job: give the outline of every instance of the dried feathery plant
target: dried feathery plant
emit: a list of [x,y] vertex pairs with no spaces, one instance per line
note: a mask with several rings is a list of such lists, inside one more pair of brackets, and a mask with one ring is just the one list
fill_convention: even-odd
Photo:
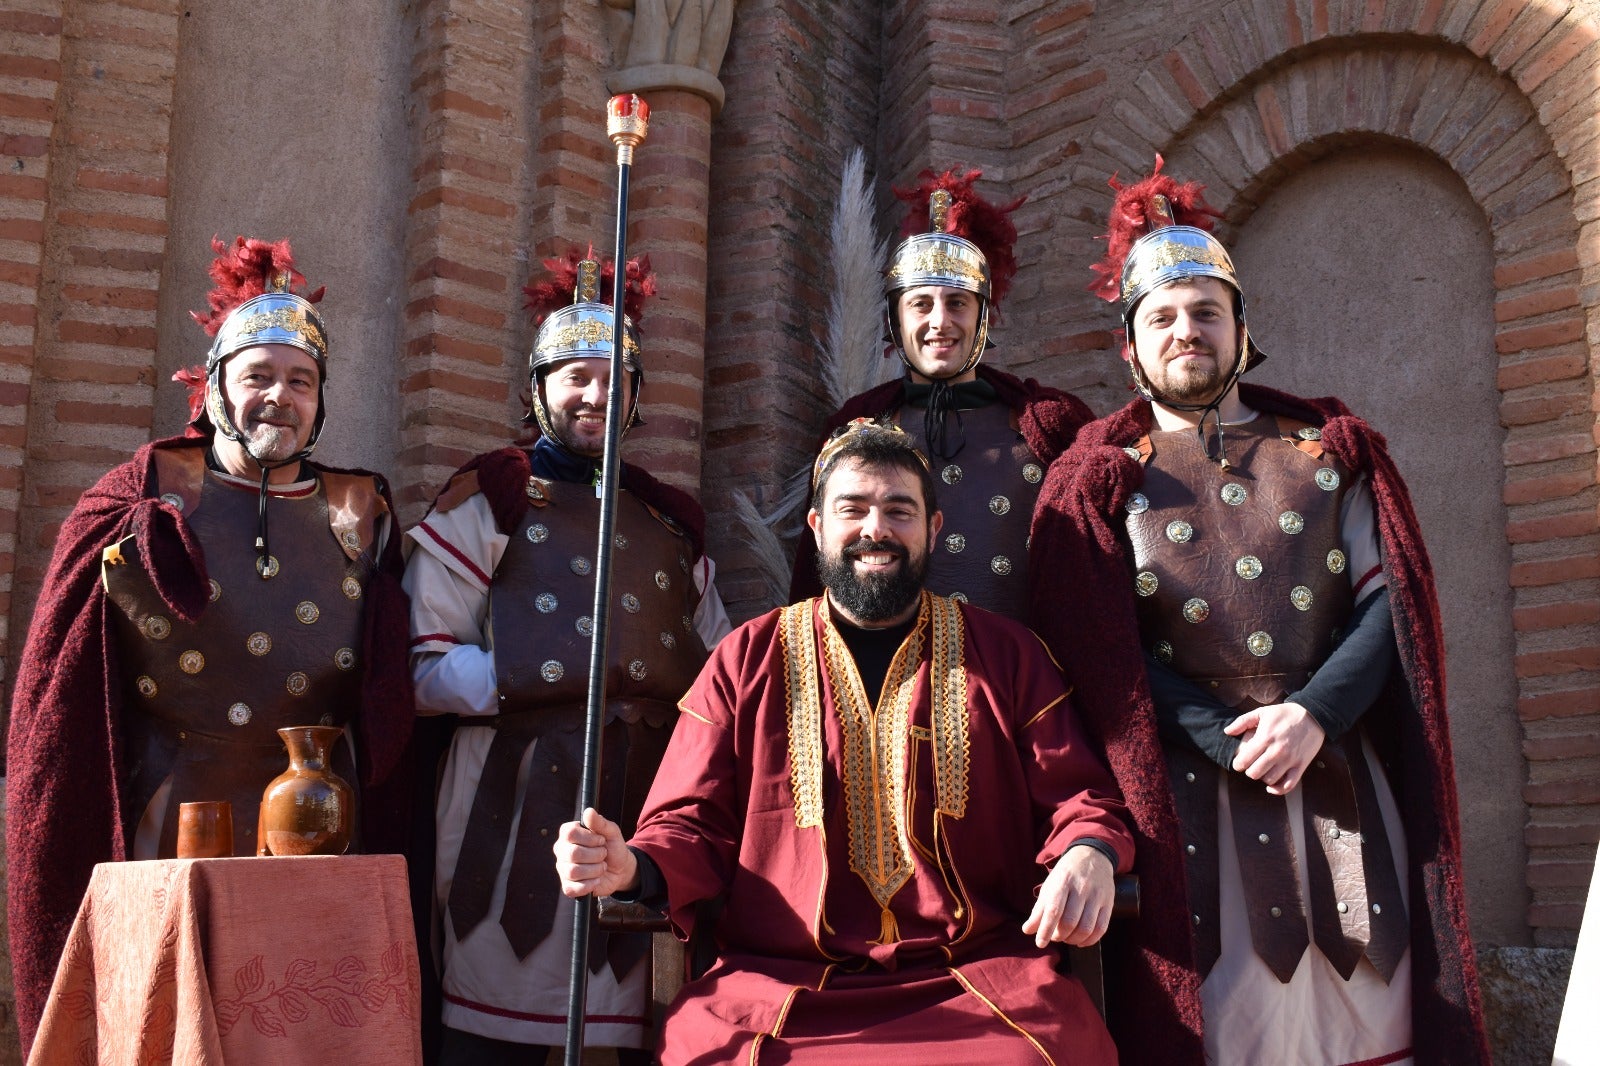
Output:
[[[818,361],[830,404],[835,410],[849,399],[899,373],[898,364],[882,357],[881,265],[887,259],[888,243],[877,236],[870,182],[867,178],[863,150],[856,146],[847,157],[830,228],[834,274],[826,323],[826,338],[817,338]],[[810,494],[810,464],[787,476],[775,506],[766,516],[745,491],[733,493],[739,539],[753,552],[772,607],[786,602],[792,566],[789,545],[805,531],[804,517]]]

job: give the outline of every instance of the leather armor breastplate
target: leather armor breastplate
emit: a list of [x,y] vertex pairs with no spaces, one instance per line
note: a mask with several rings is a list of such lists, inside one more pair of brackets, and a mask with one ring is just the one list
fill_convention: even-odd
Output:
[[202,549],[211,586],[210,602],[194,624],[174,618],[126,541],[102,570],[122,660],[125,714],[121,725],[132,800],[126,812],[128,839],[154,793],[170,775],[171,783],[159,854],[173,855],[177,804],[182,801],[228,799],[233,805],[236,855],[255,855],[256,813],[263,789],[288,764],[277,728],[302,724],[346,724],[359,706],[361,685],[362,596],[374,567],[369,519],[360,529],[347,525],[337,537],[333,526],[349,515],[331,517],[327,489],[321,484],[301,495],[273,495],[268,502],[272,557],[265,579],[256,566],[258,493],[196,470],[188,491],[172,491],[171,476],[191,473],[163,462],[160,481],[165,500],[181,508]]
[[1277,702],[1301,685],[1332,650],[1336,630],[1350,614],[1352,596],[1340,534],[1340,507],[1352,475],[1321,448],[1310,427],[1261,416],[1245,426],[1227,428],[1229,471],[1204,455],[1194,429],[1150,433],[1144,485],[1128,502],[1127,528],[1136,565],[1135,585],[1141,633],[1150,652],[1186,677],[1204,685],[1225,704],[1242,709]]
[[[590,485],[533,480],[540,495],[510,539],[493,578],[490,595],[496,673],[503,714],[586,704],[593,620],[599,504]],[[693,546],[677,526],[625,491],[618,494],[612,560],[607,701],[654,701],[671,712],[693,681],[708,654],[692,622],[699,596],[692,578]]]
[[[1018,620],[1026,620],[1029,611],[1028,544],[1032,516],[1044,470],[1013,423],[1011,410],[1001,402],[959,412],[966,446],[949,462],[932,459],[943,526],[931,556],[925,588]],[[929,454],[921,409],[901,408],[896,419],[925,454]]]

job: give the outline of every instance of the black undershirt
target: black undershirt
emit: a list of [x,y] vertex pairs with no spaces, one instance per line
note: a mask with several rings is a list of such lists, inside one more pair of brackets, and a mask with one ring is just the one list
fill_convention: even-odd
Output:
[[[1398,657],[1388,590],[1384,587],[1359,604],[1351,614],[1343,639],[1300,691],[1290,694],[1284,702],[1300,704],[1323,729],[1329,741],[1337,740],[1356,724],[1380,694]],[[1222,731],[1239,714],[1178,673],[1146,653],[1145,661],[1160,734],[1165,743],[1181,744],[1202,754],[1229,770],[1242,741]]]

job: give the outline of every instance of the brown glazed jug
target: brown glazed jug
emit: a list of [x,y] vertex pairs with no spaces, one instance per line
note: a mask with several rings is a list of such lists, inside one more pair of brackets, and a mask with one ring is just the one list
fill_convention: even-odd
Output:
[[277,729],[289,753],[290,767],[270,783],[263,794],[259,817],[258,854],[283,856],[298,855],[339,855],[349,847],[354,813],[354,791],[348,783],[329,768],[330,752],[344,729],[331,726],[295,726]]

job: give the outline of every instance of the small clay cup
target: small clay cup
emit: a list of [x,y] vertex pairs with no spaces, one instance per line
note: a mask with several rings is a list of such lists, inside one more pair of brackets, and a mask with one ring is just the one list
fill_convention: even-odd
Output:
[[178,858],[207,858],[230,857],[233,853],[233,830],[231,804],[227,801],[198,801],[180,803],[178,815],[176,854]]

